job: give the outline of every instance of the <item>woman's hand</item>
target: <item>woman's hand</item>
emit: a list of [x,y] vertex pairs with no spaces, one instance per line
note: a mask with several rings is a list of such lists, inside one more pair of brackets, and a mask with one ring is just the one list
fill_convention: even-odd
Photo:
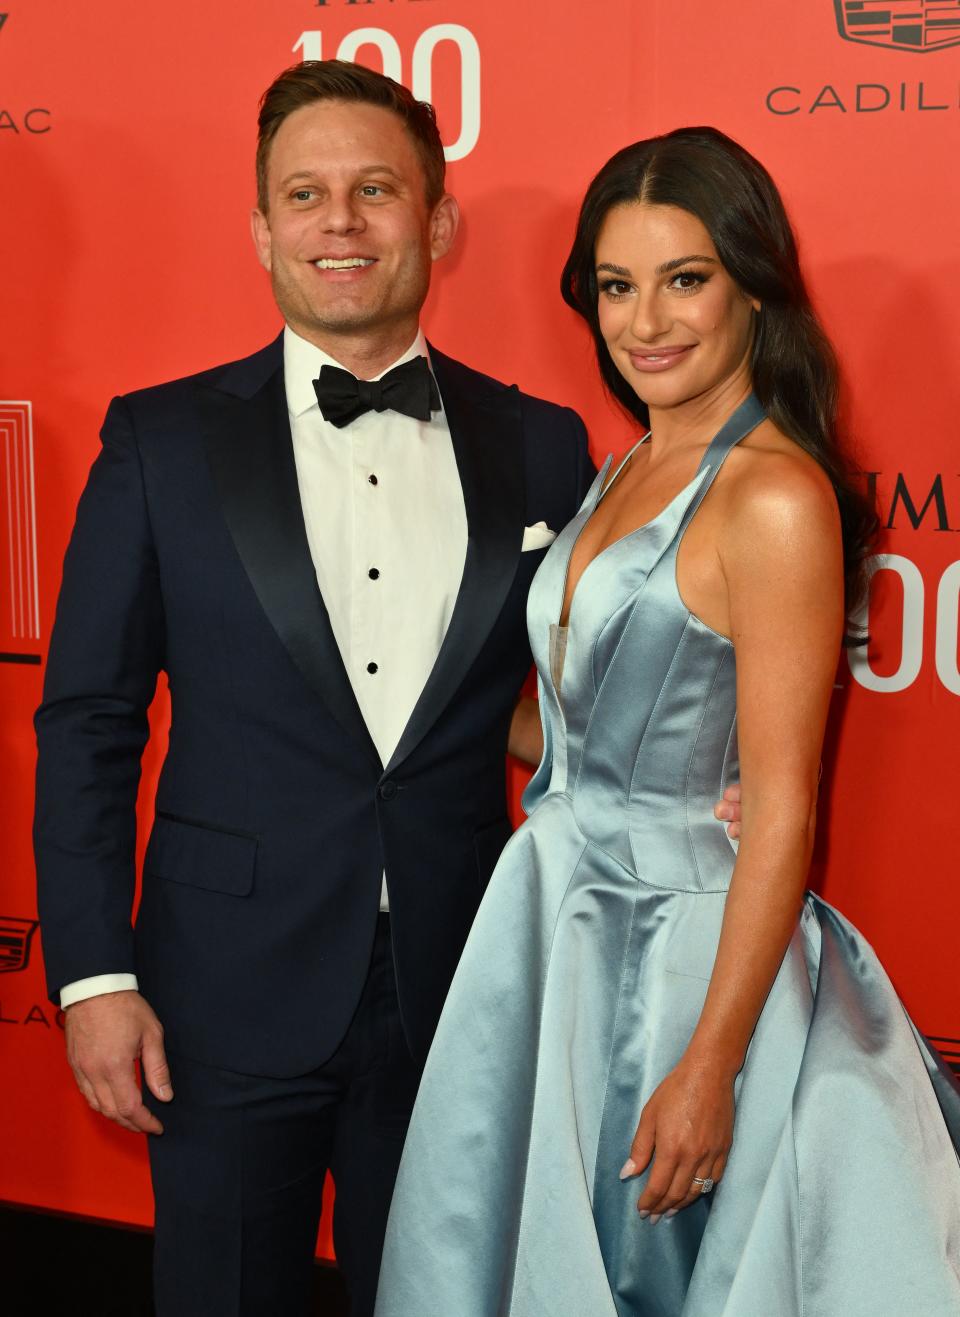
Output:
[[671,1216],[700,1197],[701,1186],[693,1183],[695,1176],[718,1183],[723,1174],[733,1136],[734,1112],[733,1074],[719,1073],[717,1067],[705,1061],[684,1059],[658,1086],[643,1109],[628,1160],[621,1171],[621,1180],[643,1173],[653,1157],[653,1164],[645,1190],[637,1203],[640,1214],[655,1224],[663,1214]]

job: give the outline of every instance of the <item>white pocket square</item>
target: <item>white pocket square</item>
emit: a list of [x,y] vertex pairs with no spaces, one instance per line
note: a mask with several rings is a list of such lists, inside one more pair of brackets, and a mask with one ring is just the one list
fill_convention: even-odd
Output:
[[551,544],[556,537],[556,532],[548,528],[544,521],[540,521],[524,528],[521,552],[525,552],[544,548]]

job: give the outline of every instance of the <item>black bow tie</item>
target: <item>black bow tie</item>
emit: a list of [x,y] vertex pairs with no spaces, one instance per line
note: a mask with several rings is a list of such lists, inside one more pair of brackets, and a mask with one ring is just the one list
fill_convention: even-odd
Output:
[[441,408],[440,396],[426,357],[419,356],[389,371],[377,381],[360,380],[347,370],[323,364],[318,378],[313,383],[320,409],[325,420],[341,429],[366,412],[391,410],[424,422],[430,421],[432,411]]

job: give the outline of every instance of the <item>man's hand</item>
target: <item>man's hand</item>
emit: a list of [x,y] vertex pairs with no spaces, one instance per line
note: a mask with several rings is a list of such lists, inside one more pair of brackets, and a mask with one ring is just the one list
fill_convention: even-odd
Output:
[[163,1126],[143,1103],[133,1063],[139,1059],[146,1084],[157,1099],[167,1103],[173,1096],[169,1071],[163,1045],[163,1029],[152,1009],[137,991],[121,991],[88,998],[69,1006],[65,1013],[67,1056],[79,1088],[91,1108],[132,1132],[162,1134]]
[[719,820],[728,822],[727,833],[732,840],[740,837],[741,811],[741,790],[739,782],[727,788],[723,795],[722,800],[715,805],[714,810],[715,817]]

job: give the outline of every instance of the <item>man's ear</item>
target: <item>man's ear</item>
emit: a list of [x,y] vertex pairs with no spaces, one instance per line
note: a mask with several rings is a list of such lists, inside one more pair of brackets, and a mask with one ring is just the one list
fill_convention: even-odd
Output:
[[446,255],[453,245],[459,225],[460,215],[459,205],[454,197],[447,193],[438,202],[431,217],[431,257],[435,261]]
[[251,232],[258,259],[264,269],[270,272],[272,268],[272,248],[271,237],[268,219],[257,207],[251,211]]

